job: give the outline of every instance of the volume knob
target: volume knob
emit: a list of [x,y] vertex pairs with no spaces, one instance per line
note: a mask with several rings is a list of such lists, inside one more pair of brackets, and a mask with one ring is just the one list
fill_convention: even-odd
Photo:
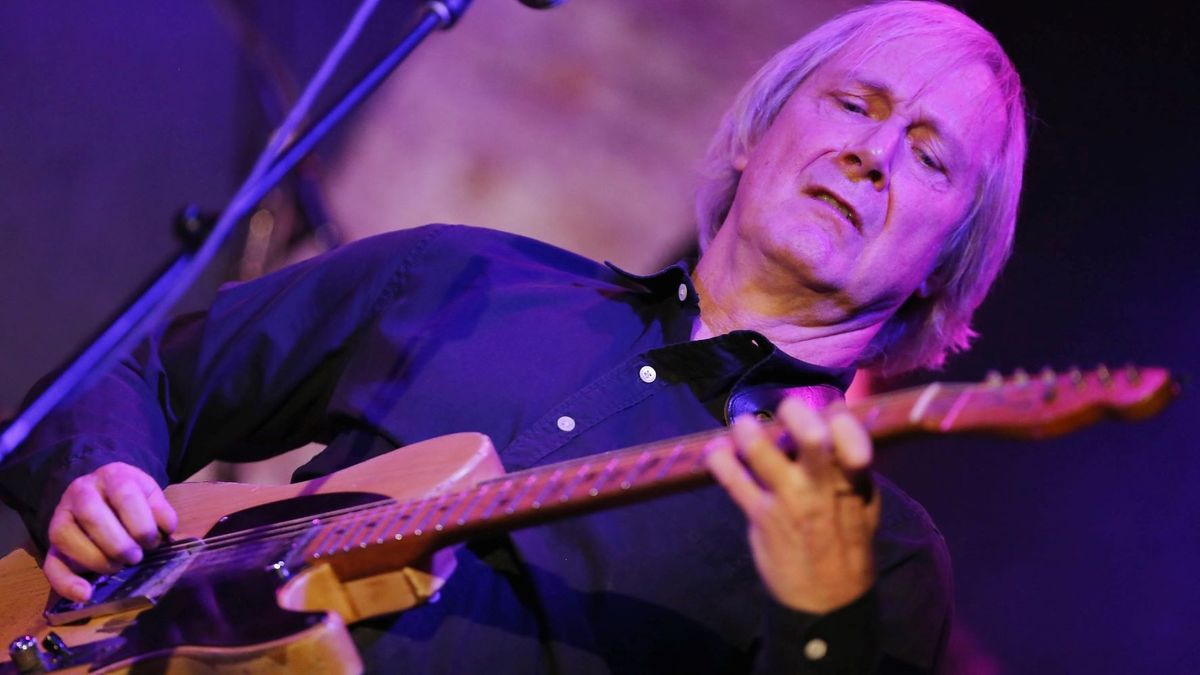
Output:
[[12,641],[8,650],[13,663],[21,673],[36,673],[44,671],[44,665],[37,639],[30,635],[25,635]]

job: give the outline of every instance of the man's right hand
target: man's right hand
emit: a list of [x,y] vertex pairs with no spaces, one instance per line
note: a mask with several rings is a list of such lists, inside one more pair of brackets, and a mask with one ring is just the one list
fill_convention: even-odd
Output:
[[153,478],[140,469],[117,461],[75,479],[64,493],[49,523],[48,536],[51,545],[43,565],[43,570],[52,588],[62,596],[75,601],[84,601],[91,597],[92,586],[78,574],[85,571],[112,574],[124,566],[141,562],[144,549],[152,549],[160,544],[163,536],[173,534],[178,522],[176,513]]

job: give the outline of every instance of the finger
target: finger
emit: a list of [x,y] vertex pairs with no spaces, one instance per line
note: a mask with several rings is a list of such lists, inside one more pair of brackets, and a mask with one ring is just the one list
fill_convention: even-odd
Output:
[[814,484],[830,485],[835,477],[835,472],[830,448],[831,434],[826,420],[816,411],[797,398],[786,398],[779,406],[777,413],[796,443],[798,450],[797,465],[802,469],[802,473]]
[[[870,554],[873,539],[879,520],[881,499],[873,499],[866,501],[854,492],[841,492],[836,499],[838,530],[843,541],[861,556]],[[870,482],[869,474],[863,474],[863,480]]]
[[84,602],[91,598],[92,586],[83,578],[73,571],[56,547],[51,547],[47,553],[42,569],[51,587],[56,592],[63,597],[76,602]]
[[178,526],[178,517],[174,508],[167,500],[161,489],[156,486],[154,491],[149,495],[148,500],[152,515],[159,530],[166,535],[173,534]]
[[156,530],[156,540],[159,533],[168,535],[173,533],[179,524],[177,514],[173,507],[166,499],[162,489],[154,479],[143,471],[134,467],[120,463],[115,463],[102,468],[101,470],[112,468],[113,472],[105,480],[124,480],[131,481],[139,486],[147,504]]
[[159,529],[144,487],[133,480],[126,479],[104,484],[105,499],[128,535],[144,548],[154,548],[160,541]]
[[142,549],[130,536],[110,507],[108,503],[97,494],[92,493],[73,503],[70,513],[83,532],[110,560],[128,564],[137,564],[142,558]]
[[753,512],[754,506],[762,498],[763,490],[736,457],[732,446],[724,446],[709,452],[705,458],[707,466],[716,480],[726,491],[743,512],[748,516]]
[[873,453],[871,437],[859,421],[848,411],[844,410],[833,415],[829,421],[829,430],[833,440],[834,456],[836,463],[846,471],[852,473],[862,471],[869,467],[873,458]]
[[106,574],[114,573],[121,567],[120,563],[112,560],[83,532],[69,512],[62,510],[54,512],[49,528],[49,537],[52,547],[85,569]]
[[741,415],[736,418],[731,426],[731,437],[754,476],[763,485],[774,492],[796,479],[794,466],[776,444],[766,433],[756,419],[749,415]]

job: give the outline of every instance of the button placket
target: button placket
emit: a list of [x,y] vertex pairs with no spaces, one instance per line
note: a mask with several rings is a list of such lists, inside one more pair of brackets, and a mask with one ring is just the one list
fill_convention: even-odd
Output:
[[828,645],[825,640],[819,638],[815,638],[808,641],[804,647],[804,654],[807,659],[811,661],[818,661],[824,658],[828,652]]

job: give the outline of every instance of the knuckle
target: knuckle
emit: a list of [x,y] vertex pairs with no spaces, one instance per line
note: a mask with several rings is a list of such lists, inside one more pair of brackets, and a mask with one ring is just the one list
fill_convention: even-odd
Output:
[[97,478],[91,473],[76,477],[68,486],[64,493],[64,497],[77,498],[83,494],[96,491]]
[[131,466],[122,462],[111,462],[100,467],[94,471],[94,474],[105,481],[120,477],[125,474],[128,470],[132,468]]
[[75,520],[85,529],[93,528],[100,525],[105,521],[107,516],[111,513],[107,506],[97,500],[82,500],[72,509],[72,514]]
[[61,521],[52,520],[48,532],[48,539],[52,547],[59,549],[63,549],[70,545],[69,528]]
[[145,499],[144,493],[133,483],[126,481],[120,481],[111,486],[107,491],[107,495],[110,501],[115,504],[127,505]]

